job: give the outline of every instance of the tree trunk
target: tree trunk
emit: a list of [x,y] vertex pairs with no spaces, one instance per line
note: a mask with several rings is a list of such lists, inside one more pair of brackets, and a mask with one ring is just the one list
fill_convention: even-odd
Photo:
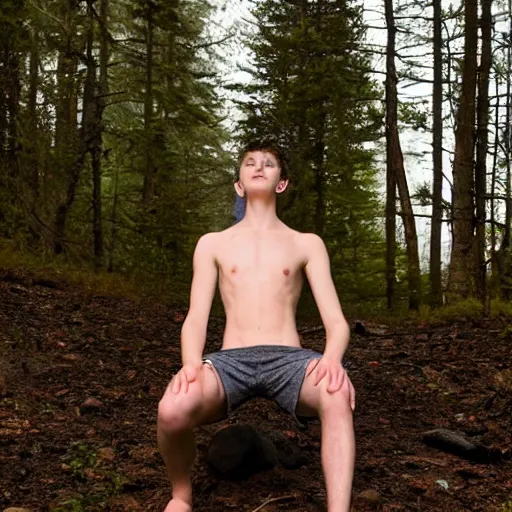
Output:
[[492,61],[492,0],[481,0],[482,12],[480,23],[482,46],[478,85],[477,128],[477,154],[475,172],[476,223],[475,252],[475,281],[477,289],[477,296],[485,306],[487,294],[487,287],[485,255],[486,245],[486,184],[488,144],[489,100],[489,80]]
[[495,218],[495,199],[498,163],[499,139],[500,98],[500,85],[499,74],[495,72],[495,86],[496,100],[494,124],[493,164],[491,178],[490,218],[491,226],[491,243],[490,245],[492,278],[491,285],[492,289],[491,292],[493,296],[499,295],[499,265],[497,259],[497,249],[496,251],[497,242]]
[[[323,111],[320,115],[319,124],[315,132],[314,153],[313,157],[315,173],[315,189],[316,193],[315,218],[315,232],[323,238],[325,226],[326,207],[325,202],[325,187],[326,175],[324,166],[325,154],[325,143],[324,139],[325,133],[326,114]],[[319,108],[324,109],[321,105]]]
[[[393,173],[393,168],[389,160],[390,151],[388,142],[387,152],[388,160],[386,174],[386,265],[386,286],[387,308],[393,309],[396,302],[396,289],[395,285],[396,281],[396,210],[396,185]],[[390,142],[390,137],[386,139]]]
[[474,205],[473,190],[474,186],[473,171],[475,104],[478,34],[478,0],[465,0],[465,14],[464,18],[465,28],[464,57],[462,76],[462,87],[455,140],[455,153],[453,169],[453,242],[449,273],[449,290],[451,299],[459,299],[474,296],[475,292],[474,279],[474,259],[472,255],[474,236]]
[[6,223],[1,229],[6,236],[12,236],[15,226],[11,225],[14,219],[19,217],[12,207],[18,203],[18,191],[21,184],[19,157],[20,142],[19,137],[19,116],[21,85],[20,78],[22,67],[21,61],[22,57],[20,50],[13,42],[21,38],[22,28],[22,9],[20,3],[14,3],[10,6],[6,6],[5,13],[0,14],[0,29],[2,36],[0,43],[0,188],[0,223]]
[[407,251],[408,265],[409,309],[419,309],[421,297],[421,281],[419,261],[418,243],[414,215],[410,198],[398,130],[398,122],[397,77],[395,63],[395,47],[396,29],[393,8],[393,0],[385,0],[386,21],[388,38],[387,45],[386,68],[386,130],[387,152],[387,167],[391,166],[393,175],[398,188],[403,218]]
[[507,51],[507,78],[506,111],[505,146],[506,180],[505,181],[505,195],[506,199],[505,210],[505,225],[502,243],[499,250],[498,261],[500,265],[500,291],[503,298],[509,301],[512,297],[512,256],[511,252],[512,242],[512,177],[512,129],[511,125],[512,119],[512,17],[512,1],[508,0],[509,27],[509,35]]
[[[85,153],[80,148],[77,126],[77,100],[78,96],[77,71],[77,53],[74,47],[74,17],[77,6],[73,0],[69,0],[62,4],[63,36],[64,40],[58,56],[57,69],[57,96],[55,108],[56,113],[55,124],[55,159],[54,170],[51,176],[53,193],[57,200],[53,237],[53,249],[55,254],[63,254],[65,247],[65,234],[67,215],[74,201],[76,189],[85,157]],[[82,116],[84,119],[86,112],[85,97]],[[64,192],[60,193],[62,184]]]
[[433,104],[433,178],[431,234],[430,249],[430,272],[431,304],[435,307],[443,304],[441,274],[441,249],[442,227],[442,210],[443,152],[442,146],[443,142],[442,96],[443,92],[442,59],[442,11],[441,0],[433,0],[434,20],[433,18],[434,30],[433,49],[434,59]]
[[119,169],[119,165],[116,165],[114,171],[113,194],[112,208],[111,215],[111,233],[110,240],[109,253],[108,272],[114,272],[114,256],[117,239],[117,218],[118,196]]
[[147,205],[153,196],[154,184],[154,163],[152,154],[153,148],[152,140],[153,120],[153,49],[154,29],[153,12],[151,4],[148,4],[146,35],[146,50],[147,54],[146,61],[146,84],[144,110],[144,128],[146,136],[145,139],[145,167],[143,187],[143,202]]
[[28,103],[28,120],[27,127],[29,132],[27,135],[27,141],[28,145],[27,150],[28,175],[31,192],[31,198],[30,205],[32,209],[35,209],[39,198],[39,182],[38,153],[37,149],[39,140],[36,136],[38,131],[37,110],[38,77],[39,55],[39,35],[37,29],[33,27],[31,37],[31,44],[29,66],[29,74],[30,78],[29,82]]
[[[101,0],[100,7],[99,31],[100,36],[99,72],[100,74],[95,101],[96,105],[95,109],[96,113],[94,132],[95,136],[91,142],[91,154],[93,178],[93,222],[94,256],[95,267],[97,270],[103,267],[104,251],[104,243],[102,217],[102,165],[103,143],[102,137],[103,129],[103,114],[105,107],[105,98],[108,91],[108,67],[109,53],[108,30],[108,0]],[[96,70],[94,72],[96,76]]]

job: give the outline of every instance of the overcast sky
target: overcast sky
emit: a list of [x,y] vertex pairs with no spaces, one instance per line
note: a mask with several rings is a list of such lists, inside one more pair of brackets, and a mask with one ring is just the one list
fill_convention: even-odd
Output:
[[[219,8],[213,19],[215,29],[220,35],[235,25],[238,27],[237,34],[224,48],[222,52],[226,60],[223,67],[226,82],[247,82],[251,77],[237,69],[250,58],[250,53],[240,42],[241,31],[251,30],[251,24],[245,20],[251,20],[250,2],[246,0],[214,0]],[[432,160],[431,133],[425,133],[409,130],[401,131],[401,137],[410,192],[412,193],[419,184],[432,181]],[[399,85],[399,95],[401,100],[418,102],[428,100],[427,109],[431,109],[432,84],[415,84],[402,80]],[[420,256],[424,270],[428,266],[430,222],[424,218],[416,218],[420,245]],[[382,1],[368,0],[365,3],[365,20],[369,26],[385,28]],[[454,140],[451,128],[446,127],[444,131],[444,146],[448,151],[444,151],[443,162],[445,175],[451,180],[451,157],[449,151],[453,151]],[[370,27],[364,44],[386,46],[386,31]],[[450,237],[445,223],[443,237],[443,261],[448,262],[450,247]],[[238,115],[227,98],[225,102],[228,114],[227,126],[233,126]],[[382,152],[377,159],[382,172],[382,185],[384,191],[385,181],[385,145],[382,143]],[[373,61],[374,69],[378,71],[385,71],[385,58],[376,56]],[[409,50],[410,54],[426,53],[432,50],[427,46]],[[443,188],[444,199],[451,199],[449,184],[445,182]],[[375,73],[375,80],[384,86],[385,75]],[[422,74],[425,79],[432,79],[431,69],[423,69]],[[414,208],[417,213],[430,214],[430,208]],[[431,15],[430,10],[418,7],[417,14]],[[508,31],[505,21],[497,24],[498,30]],[[427,57],[421,60],[422,65],[432,64],[432,58]],[[396,5],[403,4],[407,0],[399,0]],[[396,65],[400,70],[400,61]],[[407,13],[411,14],[412,10],[408,9]],[[401,46],[398,40],[397,47]]]

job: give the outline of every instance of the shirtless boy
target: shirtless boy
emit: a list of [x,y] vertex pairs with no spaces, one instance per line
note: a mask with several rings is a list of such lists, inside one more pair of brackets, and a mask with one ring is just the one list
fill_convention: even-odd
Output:
[[[291,415],[320,417],[321,425],[321,458],[325,479],[329,512],[349,512],[355,455],[355,443],[352,414],[355,407],[355,391],[341,363],[349,343],[349,327],[343,314],[331,276],[329,258],[323,241],[317,235],[293,231],[276,216],[276,199],[288,186],[286,167],[279,150],[270,146],[254,145],[244,153],[235,189],[238,196],[247,198],[244,220],[221,232],[208,233],[200,238],[195,249],[189,311],[181,331],[182,367],[172,379],[158,406],[158,442],[172,486],[172,498],[164,512],[190,512],[192,508],[191,469],[196,451],[193,428],[222,420],[226,415],[251,397],[262,396],[274,400]],[[303,282],[303,273],[307,276],[326,330],[326,344],[323,354],[301,347],[295,321],[296,308]],[[203,356],[208,320],[218,278],[226,316],[222,350]]]

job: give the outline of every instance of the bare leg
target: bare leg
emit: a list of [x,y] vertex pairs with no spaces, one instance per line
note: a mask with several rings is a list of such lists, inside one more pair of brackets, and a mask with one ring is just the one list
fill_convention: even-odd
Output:
[[[305,416],[319,415],[322,435],[321,446],[322,467],[324,472],[327,494],[328,512],[349,512],[350,508],[355,459],[355,440],[352,411],[350,404],[349,380],[347,375],[344,384],[338,392],[330,393],[326,390],[327,384],[322,380],[316,387],[310,377],[305,378],[301,391],[297,408],[297,414]],[[315,365],[314,361],[309,365]]]
[[164,512],[190,512],[192,509],[192,488],[190,475],[192,466],[194,462],[196,453],[196,445],[193,430],[189,429],[181,432],[176,432],[168,433],[160,421],[157,428],[157,436],[159,449],[165,463],[172,486],[173,494],[173,498],[166,508]]
[[327,397],[326,404],[321,410],[320,414],[322,438],[321,451],[323,471],[325,475],[329,512],[348,512],[350,508],[355,456],[355,439],[352,415],[348,399],[340,407],[340,400],[334,399],[330,405]]
[[192,512],[192,497],[191,470],[196,456],[196,446],[193,428],[200,425],[218,421],[224,415],[225,403],[223,390],[217,375],[213,369],[205,365],[198,380],[190,384],[188,392],[173,394],[169,386],[159,404],[157,431],[158,446],[165,463],[172,487],[172,498],[163,512]]

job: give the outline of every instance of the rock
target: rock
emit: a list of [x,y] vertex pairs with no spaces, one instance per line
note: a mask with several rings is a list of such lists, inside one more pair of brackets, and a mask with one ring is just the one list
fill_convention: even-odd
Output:
[[276,448],[273,442],[255,428],[249,425],[240,424],[223,428],[214,434],[208,448],[206,458],[207,462],[214,472],[220,477],[232,480],[243,480],[257,472],[273,468],[277,461],[277,455]]
[[276,447],[277,453],[277,461],[286,469],[293,470],[298,469],[307,463],[307,458],[300,449],[299,446],[292,442],[279,432],[273,431],[266,434]]
[[104,408],[104,404],[100,401],[94,398],[87,398],[82,404],[80,407],[80,411],[83,415],[89,412],[96,412]]

